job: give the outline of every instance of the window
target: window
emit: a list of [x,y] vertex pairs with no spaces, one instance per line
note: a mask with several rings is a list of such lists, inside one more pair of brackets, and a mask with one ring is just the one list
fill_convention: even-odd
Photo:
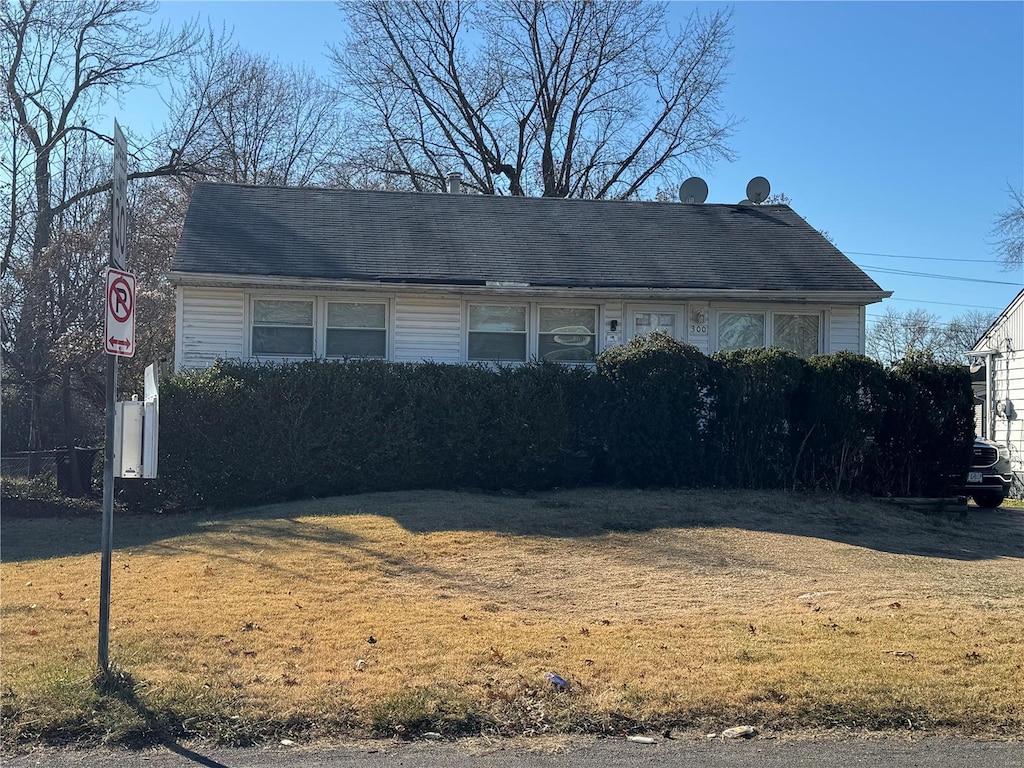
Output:
[[773,345],[793,352],[802,358],[806,358],[819,353],[820,325],[820,315],[775,313],[773,317],[774,323]]
[[804,358],[820,353],[821,313],[771,312],[770,328],[766,322],[767,312],[722,311],[718,315],[718,350],[729,351],[748,348],[763,348],[768,345],[788,350]]
[[758,312],[721,312],[718,316],[718,350],[723,351],[730,351],[747,348],[761,348],[765,346],[765,314]]
[[252,355],[311,357],[313,353],[314,336],[313,329],[313,300],[275,300],[255,299],[253,305]]
[[468,361],[492,361],[521,362],[526,360],[527,348],[527,312],[525,306],[509,305],[470,305],[468,312]]
[[639,337],[657,331],[661,331],[676,338],[676,314],[671,312],[660,312],[636,311],[633,316],[634,326],[634,336]]
[[326,340],[326,357],[360,357],[387,358],[387,320],[386,303],[355,303],[327,302]]
[[592,308],[539,307],[538,356],[541,360],[556,362],[585,362],[594,361],[596,354],[596,342],[597,310]]

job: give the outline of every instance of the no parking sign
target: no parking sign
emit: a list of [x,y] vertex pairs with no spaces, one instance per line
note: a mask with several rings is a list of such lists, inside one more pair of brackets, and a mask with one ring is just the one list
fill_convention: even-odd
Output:
[[104,339],[105,350],[108,354],[125,357],[132,357],[135,352],[135,302],[136,280],[134,274],[111,268],[107,270],[105,298],[106,316]]

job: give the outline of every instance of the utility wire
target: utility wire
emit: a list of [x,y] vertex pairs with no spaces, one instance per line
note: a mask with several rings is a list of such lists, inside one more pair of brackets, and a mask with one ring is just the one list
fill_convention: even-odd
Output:
[[913,271],[892,269],[869,265],[860,265],[860,268],[868,270],[872,270],[883,273],[926,278],[951,280],[954,281],[967,282],[991,284],[1017,286],[1019,287],[1022,283],[1014,281],[1003,281],[947,275],[939,275]]
[[969,304],[945,302],[930,300],[909,299],[909,298],[890,297],[884,301],[899,301],[917,303],[934,304],[939,305],[972,308],[982,310],[986,309],[998,312],[1006,307],[998,307],[984,306],[973,304]]
[[983,264],[992,265],[998,263],[995,259],[967,259],[935,257],[912,256],[882,253],[847,251],[842,252],[848,255],[856,255],[918,260],[953,262]]

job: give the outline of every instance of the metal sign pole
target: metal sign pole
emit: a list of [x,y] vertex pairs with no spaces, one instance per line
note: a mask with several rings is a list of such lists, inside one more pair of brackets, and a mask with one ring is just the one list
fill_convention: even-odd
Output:
[[103,494],[99,620],[98,662],[101,672],[109,672],[109,626],[112,556],[114,476],[115,406],[117,386],[117,356],[108,354],[106,364],[106,433],[104,457]]
[[[99,612],[98,663],[102,673],[109,672],[109,634],[113,516],[114,476],[115,408],[117,392],[117,355],[106,347],[106,326],[104,332],[104,342],[107,353],[106,370],[106,434],[104,456],[104,471]],[[116,119],[114,125],[114,153],[112,175],[110,253],[109,267],[124,270],[127,242],[127,142]],[[109,297],[104,295],[105,310],[109,320]],[[134,353],[134,340],[130,349]]]

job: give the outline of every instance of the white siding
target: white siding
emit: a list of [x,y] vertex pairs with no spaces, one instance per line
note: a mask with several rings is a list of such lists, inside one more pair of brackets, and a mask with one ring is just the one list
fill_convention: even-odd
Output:
[[178,354],[176,360],[176,369],[208,367],[218,358],[239,360],[243,356],[245,305],[243,292],[239,290],[227,290],[192,287],[183,287],[179,293],[179,304],[177,308],[179,321]]
[[[1019,477],[1024,478],[1024,292],[1022,292],[978,344],[976,350],[997,350],[998,354],[983,359],[989,360],[992,367],[991,373],[993,410],[996,414],[992,424],[991,439],[1010,448],[1013,469]],[[981,432],[980,422],[977,429]]]
[[[841,305],[832,307],[744,302],[740,303],[690,302],[626,302],[612,297],[582,302],[575,298],[521,297],[503,294],[503,300],[537,306],[558,304],[561,300],[573,305],[599,306],[598,350],[630,341],[630,308],[654,307],[679,311],[680,336],[708,355],[717,349],[714,320],[719,311],[744,309],[766,313],[769,320],[773,312],[820,312],[822,319],[822,352],[829,353],[844,350],[863,352],[864,324],[863,307]],[[248,302],[250,295],[241,289],[224,289],[186,286],[178,289],[176,363],[178,369],[210,366],[216,359],[243,359],[248,349]],[[476,298],[457,294],[440,296],[424,295],[381,294],[373,297],[374,301],[389,301],[393,316],[389,322],[389,358],[398,362],[432,361],[457,364],[465,359],[465,302]],[[318,303],[317,355],[323,355],[322,327],[326,302],[347,300],[348,293],[304,293]],[[1013,334],[1024,347],[1024,328]],[[365,294],[351,295],[351,300],[369,300]],[[700,312],[706,322],[690,322]],[[274,290],[261,290],[259,296],[275,295]],[[616,331],[611,331],[611,322],[616,322]],[[1024,411],[1023,392],[1019,400]],[[280,291],[282,296],[295,292]]]
[[400,362],[428,361],[451,363],[457,363],[461,360],[462,307],[460,299],[444,299],[410,298],[398,296],[395,303],[394,346],[394,360]]
[[830,321],[827,335],[825,353],[832,353],[846,351],[863,354],[864,348],[862,343],[864,330],[861,320],[862,312],[861,307],[839,306],[832,306],[830,314]]
[[[628,339],[626,332],[626,318],[622,301],[608,301],[601,304],[600,309],[597,332],[598,340],[598,354],[612,347],[626,343]],[[616,332],[609,331],[613,320],[616,324]]]

